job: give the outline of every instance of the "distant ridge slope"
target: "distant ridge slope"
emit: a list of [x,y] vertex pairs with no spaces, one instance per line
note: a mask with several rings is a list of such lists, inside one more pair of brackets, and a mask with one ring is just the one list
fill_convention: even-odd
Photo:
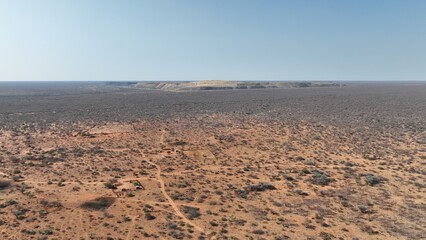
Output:
[[202,81],[169,81],[153,82],[155,81],[147,82],[138,82],[135,86],[136,88],[150,90],[175,91],[201,91],[224,90],[246,89],[287,88],[294,88],[317,87],[337,87],[342,85],[337,83],[326,81],[310,81],[296,82],[274,81],[236,81],[214,80],[204,80]]

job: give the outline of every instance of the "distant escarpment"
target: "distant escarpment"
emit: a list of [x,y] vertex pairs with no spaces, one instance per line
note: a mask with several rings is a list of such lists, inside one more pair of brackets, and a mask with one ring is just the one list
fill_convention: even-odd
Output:
[[174,91],[203,91],[226,90],[254,89],[266,89],[277,88],[281,89],[288,88],[295,88],[318,87],[339,87],[343,85],[337,83],[326,81],[305,81],[301,82],[285,81],[234,81],[212,80],[206,80],[204,81],[159,81],[139,82],[132,86],[140,89],[151,90]]

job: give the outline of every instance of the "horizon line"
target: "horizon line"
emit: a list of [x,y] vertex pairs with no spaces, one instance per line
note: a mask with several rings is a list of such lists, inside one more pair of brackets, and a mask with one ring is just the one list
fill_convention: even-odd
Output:
[[322,80],[311,79],[295,80],[282,80],[260,79],[254,79],[250,80],[244,79],[235,80],[217,79],[195,79],[197,80],[190,79],[180,80],[182,79],[159,80],[102,80],[51,80],[0,80],[0,82],[165,82],[169,81],[178,82],[191,81],[189,82],[200,81],[231,81],[229,82],[238,81],[277,81],[275,82],[284,81],[290,82],[313,81],[327,81],[346,82],[350,82],[354,81],[359,82],[396,82],[400,81],[409,82],[421,82],[426,81],[426,79],[421,80],[407,79],[399,79],[395,80],[383,79],[378,80],[368,79],[370,80],[362,79],[340,80],[327,79],[329,80],[320,79]]

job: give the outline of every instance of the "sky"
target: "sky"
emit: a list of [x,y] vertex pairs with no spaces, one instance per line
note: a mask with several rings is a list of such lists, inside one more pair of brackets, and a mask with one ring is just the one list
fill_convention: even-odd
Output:
[[426,0],[421,0],[291,0],[121,0],[72,0],[67,1],[49,0],[0,0],[0,81],[59,80],[202,80],[211,79],[234,80],[426,80]]

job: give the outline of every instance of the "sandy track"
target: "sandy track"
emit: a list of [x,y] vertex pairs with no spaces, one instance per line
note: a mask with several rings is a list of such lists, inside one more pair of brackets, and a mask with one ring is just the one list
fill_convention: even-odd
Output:
[[[156,176],[157,180],[160,184],[160,188],[163,195],[167,200],[177,216],[181,217],[182,221],[190,225],[195,229],[200,232],[203,232],[204,234],[204,229],[200,227],[188,219],[179,209],[177,205],[168,194],[166,191],[165,186],[165,184],[161,177],[161,168],[156,164],[148,160],[144,159],[145,161],[154,166],[158,169],[157,170]],[[144,156],[142,152],[141,151],[142,156]]]
[[[184,222],[190,225],[195,229],[200,232],[204,233],[204,229],[194,223],[185,216],[180,210],[178,206],[168,194],[165,188],[165,184],[161,177],[161,167],[155,163],[151,161],[146,159],[145,156],[141,150],[140,152],[145,161],[154,166],[157,168],[156,176],[157,180],[160,184],[160,188],[163,195],[167,200],[177,216],[179,216],[182,220]],[[163,129],[159,140],[159,144],[163,144],[164,140],[165,131]]]
[[132,239],[131,238],[131,237],[135,228],[136,220],[139,217],[137,216],[133,216],[132,219],[132,223],[130,227],[129,228],[128,233],[126,237],[126,240]]

